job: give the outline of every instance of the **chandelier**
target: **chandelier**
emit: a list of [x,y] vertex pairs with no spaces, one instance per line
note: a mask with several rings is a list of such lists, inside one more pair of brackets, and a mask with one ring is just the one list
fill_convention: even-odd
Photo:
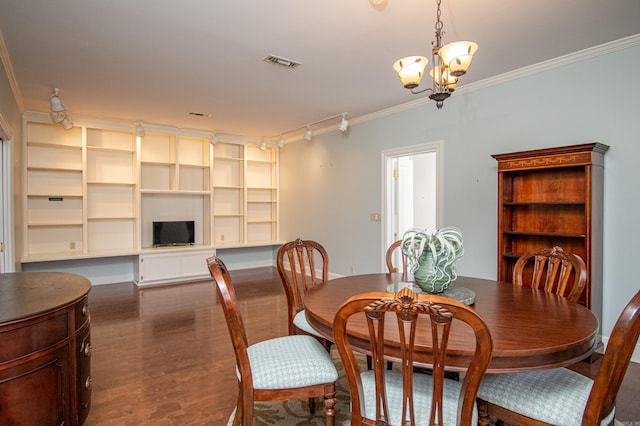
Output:
[[423,76],[428,60],[425,56],[412,56],[401,59],[394,63],[393,67],[405,88],[409,89],[414,95],[427,91],[431,91],[429,98],[435,101],[438,109],[442,108],[444,100],[448,99],[455,88],[459,77],[463,76],[471,64],[472,59],[478,47],[476,43],[463,41],[443,45],[443,24],[441,20],[441,0],[437,0],[437,20],[435,24],[435,40],[432,44],[432,55],[433,67],[429,73],[432,79],[432,87],[419,90],[415,90],[419,85]]

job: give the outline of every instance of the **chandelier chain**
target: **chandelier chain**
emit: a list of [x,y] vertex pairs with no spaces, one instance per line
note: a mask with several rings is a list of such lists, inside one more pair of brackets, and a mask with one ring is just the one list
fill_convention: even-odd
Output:
[[441,20],[441,0],[437,0],[437,20],[435,24],[435,29],[437,33],[441,33],[443,26],[443,24]]

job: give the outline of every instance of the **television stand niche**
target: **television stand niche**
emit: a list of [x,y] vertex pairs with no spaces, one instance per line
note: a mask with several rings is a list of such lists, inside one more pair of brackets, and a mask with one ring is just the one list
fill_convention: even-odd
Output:
[[208,246],[189,245],[187,246],[172,246],[143,249],[139,256],[136,285],[141,286],[145,286],[174,283],[207,279],[210,275],[207,268],[206,259],[215,254],[215,248]]

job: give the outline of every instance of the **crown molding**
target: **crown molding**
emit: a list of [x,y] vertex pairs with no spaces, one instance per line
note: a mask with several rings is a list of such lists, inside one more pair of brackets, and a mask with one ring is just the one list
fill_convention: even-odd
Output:
[[0,29],[0,61],[2,64],[4,69],[15,100],[21,114],[23,113],[25,109],[21,94],[15,76],[10,58],[3,35]]

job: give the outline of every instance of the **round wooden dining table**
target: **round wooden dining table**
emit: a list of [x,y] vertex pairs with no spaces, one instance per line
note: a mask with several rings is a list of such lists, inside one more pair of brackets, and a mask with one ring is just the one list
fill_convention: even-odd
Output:
[[[497,281],[459,276],[451,285],[475,291],[475,302],[470,306],[485,320],[493,340],[493,355],[487,372],[498,373],[539,370],[570,365],[591,355],[598,345],[598,321],[595,315],[584,306],[547,292]],[[343,302],[355,295],[368,292],[389,292],[407,283],[406,277],[399,273],[389,274],[373,274],[348,276],[327,281],[308,291],[305,297],[306,317],[310,325],[327,339],[333,341],[332,327],[334,316]],[[460,324],[454,324],[451,332],[446,363],[448,370],[465,370],[475,349],[475,342],[472,331]],[[356,315],[351,319],[347,330],[352,345],[368,354],[369,342],[365,317]],[[392,360],[399,360],[398,329],[394,321],[387,321],[385,329],[385,354]],[[428,342],[424,345],[416,343],[416,357],[428,360],[430,356],[430,327],[419,327],[416,342]]]

